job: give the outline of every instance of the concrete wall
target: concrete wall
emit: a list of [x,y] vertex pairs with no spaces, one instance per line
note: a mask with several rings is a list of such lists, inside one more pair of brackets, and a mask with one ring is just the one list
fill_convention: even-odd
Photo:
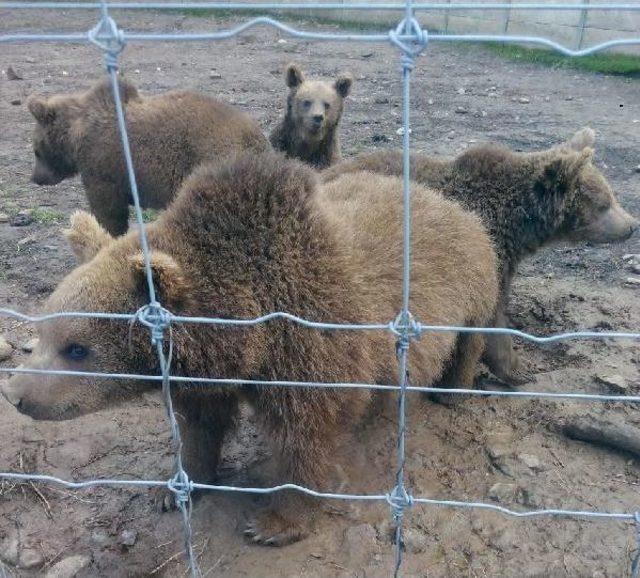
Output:
[[[586,47],[609,40],[620,38],[640,38],[640,11],[631,12],[627,11],[593,11],[586,13],[580,10],[572,11],[527,11],[512,9],[506,10],[482,11],[478,10],[442,12],[419,12],[418,18],[422,26],[427,29],[442,31],[447,30],[451,33],[471,33],[500,34],[507,30],[508,34],[522,34],[547,37],[571,48]],[[387,24],[397,23],[400,17],[399,13],[382,11],[362,12],[344,10],[333,12],[322,12],[321,16],[360,22],[371,22]],[[437,0],[441,2],[482,4],[491,0]],[[619,51],[640,55],[640,46],[618,48]],[[372,2],[385,2],[394,0],[345,0],[345,3]],[[591,0],[592,3],[615,3],[615,0]],[[559,3],[560,0],[535,0],[541,3]],[[581,4],[584,0],[562,0],[563,2]],[[495,0],[505,2],[510,0]],[[519,2],[525,0],[513,0]]]

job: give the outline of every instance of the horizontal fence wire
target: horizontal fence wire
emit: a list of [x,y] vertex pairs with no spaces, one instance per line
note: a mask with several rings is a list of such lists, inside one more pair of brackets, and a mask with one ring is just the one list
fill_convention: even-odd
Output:
[[[116,10],[228,10],[240,11],[249,10],[336,10],[359,11],[376,10],[405,12],[406,3],[376,3],[372,2],[352,3],[311,2],[307,3],[293,2],[249,2],[243,3],[233,2],[109,2],[109,8]],[[537,11],[542,10],[565,11],[640,11],[640,5],[633,3],[573,3],[488,3],[479,4],[467,3],[413,3],[412,8],[413,12],[428,11],[463,11],[516,10]],[[0,9],[63,9],[67,10],[80,9],[99,9],[102,5],[97,2],[0,2]]]
[[[640,45],[640,38],[610,40],[581,50],[573,50],[546,38],[525,36],[463,34],[429,34],[421,29],[414,16],[415,12],[471,10],[640,11],[640,4],[618,3],[571,4],[515,3],[413,3],[408,0],[404,3],[301,3],[139,2],[0,2],[0,9],[100,10],[101,16],[97,26],[88,32],[60,34],[0,34],[0,42],[91,42],[102,50],[112,86],[117,119],[139,231],[150,297],[149,304],[136,313],[62,312],[39,316],[26,315],[10,309],[0,309],[0,316],[24,322],[39,323],[77,317],[139,322],[148,328],[160,363],[161,375],[89,372],[1,367],[0,373],[47,375],[152,381],[161,382],[175,451],[174,477],[167,481],[103,479],[68,481],[52,476],[1,471],[0,479],[58,484],[71,489],[82,489],[100,486],[165,487],[173,493],[183,517],[186,559],[192,576],[200,576],[191,543],[191,493],[196,490],[260,494],[294,491],[316,498],[386,502],[390,507],[396,531],[396,560],[393,574],[398,576],[403,555],[401,533],[403,511],[415,504],[491,511],[514,517],[554,516],[633,521],[640,538],[640,514],[636,512],[614,512],[549,509],[516,511],[494,504],[412,496],[404,484],[405,451],[404,446],[406,393],[413,392],[484,396],[559,399],[578,401],[639,403],[640,396],[557,392],[479,390],[413,386],[408,381],[405,368],[411,342],[428,332],[504,334],[541,344],[577,339],[640,339],[640,332],[610,332],[578,331],[539,336],[508,328],[465,327],[425,325],[412,317],[409,308],[409,200],[410,196],[409,167],[409,89],[414,60],[429,42],[497,42],[541,45],[569,56],[587,55],[617,46]],[[125,116],[118,90],[117,58],[127,42],[212,41],[228,39],[260,25],[270,26],[292,37],[312,41],[391,43],[400,50],[402,69],[403,103],[403,243],[402,309],[396,320],[390,322],[350,324],[313,321],[285,312],[274,312],[250,319],[178,316],[168,312],[156,300],[145,230],[128,141]],[[182,465],[180,433],[173,408],[170,388],[172,383],[195,383],[214,386],[252,385],[257,387],[358,388],[398,392],[398,436],[396,486],[384,494],[350,494],[325,492],[290,483],[267,488],[242,487],[204,484],[190,480]],[[332,331],[388,331],[395,337],[398,355],[399,384],[340,383],[177,376],[171,374],[172,324],[205,324],[221,326],[254,326],[275,321],[286,321],[312,329]],[[384,34],[337,34],[299,30],[270,17],[258,17],[226,30],[212,32],[162,34],[127,32],[118,28],[108,10],[327,10],[356,11],[379,10],[404,12],[404,18],[396,29]],[[636,576],[640,563],[637,554],[632,565],[632,575]]]

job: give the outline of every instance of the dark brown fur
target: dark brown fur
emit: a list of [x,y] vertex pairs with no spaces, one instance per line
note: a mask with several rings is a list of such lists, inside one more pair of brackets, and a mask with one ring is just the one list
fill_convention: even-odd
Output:
[[[158,301],[180,315],[252,318],[272,311],[284,311],[316,321],[347,323],[389,322],[398,314],[401,301],[401,181],[367,173],[348,175],[318,190],[312,170],[273,153],[243,158],[224,168],[202,168],[187,180],[173,205],[147,229]],[[198,481],[213,481],[224,434],[232,427],[240,399],[250,403],[274,447],[280,482],[293,482],[319,489],[329,489],[328,469],[335,447],[336,435],[357,423],[368,404],[371,392],[361,389],[295,388],[254,386],[226,387],[192,385],[174,388],[176,411],[181,417],[186,469]],[[319,331],[285,321],[272,321],[255,327],[223,327],[200,324],[174,326],[172,374],[243,379],[397,383],[394,337],[389,332]],[[413,312],[426,324],[484,324],[492,317],[497,291],[494,250],[478,218],[424,188],[415,192],[412,300]],[[68,275],[47,302],[47,310],[134,311],[149,301],[137,233],[110,240],[87,213],[77,213],[68,236],[78,257],[89,260]],[[40,324],[40,341],[30,361],[32,366],[115,372],[158,372],[147,329],[136,325],[132,335],[133,348],[126,348],[128,324],[73,318]],[[153,384],[87,378],[71,382],[63,377],[18,375],[11,379],[3,394],[22,411],[40,419],[67,419],[111,404],[149,388]],[[307,530],[303,512],[314,508],[284,494],[272,510],[261,513],[247,531],[256,541],[281,545],[301,538]],[[454,352],[455,334],[426,334],[410,348],[409,373],[415,384],[428,385],[441,377]],[[474,346],[465,351],[461,362],[472,375],[481,350]],[[65,353],[72,342],[86,347],[87,355],[82,361],[68,359]]]
[[[248,115],[212,98],[185,91],[175,91],[156,96],[141,96],[130,82],[120,79],[120,90],[124,106],[137,183],[142,206],[160,209],[168,205],[184,179],[201,162],[221,162],[244,150],[264,151],[269,146],[258,125]],[[54,184],[79,172],[92,210],[99,222],[112,234],[119,235],[127,231],[128,211],[131,197],[109,81],[99,82],[84,93],[54,96],[46,100],[36,97],[29,99],[29,108],[37,121],[34,137],[36,160],[33,179],[37,184]]]

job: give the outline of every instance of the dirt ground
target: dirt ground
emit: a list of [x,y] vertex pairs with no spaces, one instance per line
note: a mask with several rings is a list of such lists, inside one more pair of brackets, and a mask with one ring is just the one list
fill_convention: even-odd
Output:
[[[415,496],[498,502],[514,508],[560,508],[629,512],[638,509],[640,458],[564,438],[557,428],[567,416],[584,414],[619,421],[639,432],[640,418],[634,408],[615,403],[594,404],[515,399],[470,399],[454,409],[409,397],[407,482]],[[640,216],[640,116],[639,81],[507,62],[477,47],[430,45],[416,66],[413,84],[413,140],[416,149],[449,155],[477,141],[496,141],[521,150],[534,150],[554,144],[587,124],[598,131],[596,159],[627,210]],[[267,132],[283,110],[285,91],[282,74],[285,64],[295,60],[311,73],[329,76],[350,69],[356,79],[341,128],[345,156],[377,147],[399,147],[400,97],[398,55],[391,47],[347,43],[313,44],[282,37],[271,29],[253,29],[239,38],[219,43],[131,45],[121,57],[123,72],[150,93],[185,87],[218,96],[255,115]],[[146,490],[99,488],[75,492],[48,485],[0,483],[0,576],[41,576],[62,562],[76,569],[61,576],[183,576],[181,523],[178,514],[158,514]],[[51,94],[84,88],[102,73],[100,55],[94,47],[47,44],[11,44],[2,46],[0,86],[0,212],[12,214],[22,209],[36,209],[34,223],[20,227],[0,222],[0,306],[32,313],[75,263],[59,231],[72,211],[87,204],[77,179],[47,188],[30,184],[32,119],[24,104],[31,92]],[[407,530],[403,574],[408,577],[619,577],[627,574],[636,538],[631,523],[553,518],[513,519],[485,512],[416,506],[404,516]],[[240,532],[246,515],[254,505],[254,498],[218,494],[204,496],[194,505],[193,524],[201,569],[211,577],[388,577],[393,560],[388,507],[363,503],[328,503],[312,537],[282,550],[249,545]],[[33,422],[0,400],[0,470],[39,472],[76,480],[97,477],[167,479],[171,474],[171,450],[160,397],[151,394],[133,403],[68,422]],[[639,235],[615,246],[550,246],[525,263],[517,279],[511,311],[514,326],[539,334],[584,328],[639,330],[640,289],[624,284],[630,274],[621,257],[640,252]],[[571,342],[545,347],[522,346],[534,379],[526,388],[551,391],[611,392],[601,377],[616,373],[632,393],[639,393],[639,349],[630,341]],[[358,430],[356,445],[344,445],[336,459],[350,479],[343,491],[381,493],[393,487],[396,421],[393,412],[379,410]],[[227,443],[224,482],[255,483],[269,458],[248,426]],[[95,22],[93,13],[0,12],[0,32],[24,30],[85,31]],[[237,22],[145,12],[117,16],[126,29],[165,31],[203,31]],[[5,368],[23,362],[27,355],[19,348],[32,337],[32,326],[0,318],[0,333],[17,348]],[[9,81],[5,72],[11,65],[24,79]]]

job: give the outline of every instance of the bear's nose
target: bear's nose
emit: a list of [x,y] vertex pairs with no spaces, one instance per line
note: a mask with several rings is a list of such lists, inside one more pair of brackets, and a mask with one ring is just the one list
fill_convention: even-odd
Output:
[[313,116],[313,121],[317,124],[321,124],[324,119],[324,115],[318,114]]

